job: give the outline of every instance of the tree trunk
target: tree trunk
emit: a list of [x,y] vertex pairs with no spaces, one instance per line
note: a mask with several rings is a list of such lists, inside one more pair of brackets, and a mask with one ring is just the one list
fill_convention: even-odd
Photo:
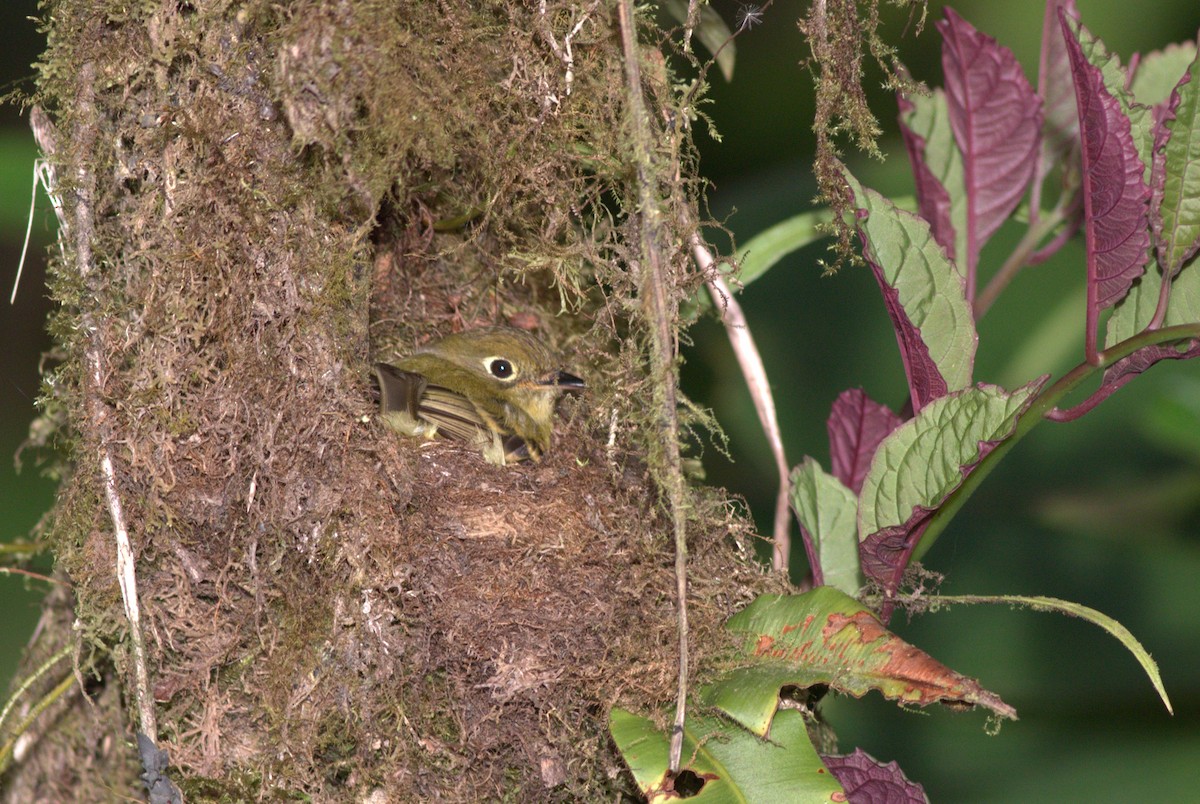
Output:
[[[670,714],[677,660],[671,511],[659,498],[661,440],[635,248],[641,217],[626,130],[628,108],[615,10],[604,4],[369,2],[108,2],[60,0],[47,9],[51,43],[40,67],[41,142],[55,168],[63,221],[51,288],[61,307],[51,324],[66,356],[47,382],[45,424],[56,429],[69,469],[47,533],[70,591],[52,593],[24,665],[27,674],[67,646],[27,699],[67,686],[20,741],[4,788],[8,801],[106,800],[144,795],[134,733],[147,732],[170,757],[169,776],[189,800],[250,800],[304,794],[315,800],[599,800],[626,789],[605,730],[611,704]],[[499,322],[538,331],[590,385],[587,396],[562,408],[553,450],[539,464],[495,468],[456,444],[399,440],[377,422],[369,367],[442,333]],[[693,643],[711,650],[735,605],[777,583],[747,558],[745,525],[716,494],[688,491]],[[675,246],[669,292],[676,301],[699,282]],[[120,531],[132,544],[137,590],[118,582]],[[668,97],[661,57],[642,71],[648,99]],[[679,135],[678,117],[653,114],[664,142]],[[676,176],[679,149],[663,148],[661,175]]]

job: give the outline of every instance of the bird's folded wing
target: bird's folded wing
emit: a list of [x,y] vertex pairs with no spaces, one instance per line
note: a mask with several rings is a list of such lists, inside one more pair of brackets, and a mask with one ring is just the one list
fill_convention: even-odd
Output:
[[491,430],[476,408],[466,397],[440,386],[426,385],[417,405],[417,416],[436,425],[438,434],[454,439],[470,442],[479,442],[489,439]]

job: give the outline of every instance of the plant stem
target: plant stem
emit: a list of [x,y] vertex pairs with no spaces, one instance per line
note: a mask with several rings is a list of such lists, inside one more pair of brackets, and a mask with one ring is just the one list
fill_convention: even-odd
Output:
[[624,54],[630,116],[630,136],[637,179],[638,198],[637,215],[640,240],[641,276],[641,300],[651,336],[652,385],[662,431],[662,476],[657,480],[663,485],[674,533],[679,659],[675,719],[671,738],[669,770],[673,773],[678,771],[681,760],[688,684],[689,654],[685,483],[680,456],[676,364],[673,331],[676,307],[667,288],[666,246],[662,243],[662,228],[667,219],[657,192],[658,176],[654,162],[655,141],[644,101],[636,36],[636,24],[632,0],[621,0],[617,7]]
[[1062,210],[1056,207],[1050,214],[1027,227],[1022,239],[974,301],[974,315],[976,320],[981,319],[986,312],[1019,271],[1027,265],[1031,256],[1043,238],[1064,220]]

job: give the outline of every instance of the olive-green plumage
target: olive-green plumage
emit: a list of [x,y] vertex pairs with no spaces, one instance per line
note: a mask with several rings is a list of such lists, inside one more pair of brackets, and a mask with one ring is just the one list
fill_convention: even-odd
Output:
[[433,342],[394,364],[378,363],[375,368],[381,391],[381,417],[391,428],[403,434],[431,438],[438,435],[468,442],[481,450],[489,463],[502,464],[537,459],[550,448],[555,403],[562,392],[584,388],[582,379],[560,370],[554,354],[531,333],[507,327],[494,327],[453,334]]

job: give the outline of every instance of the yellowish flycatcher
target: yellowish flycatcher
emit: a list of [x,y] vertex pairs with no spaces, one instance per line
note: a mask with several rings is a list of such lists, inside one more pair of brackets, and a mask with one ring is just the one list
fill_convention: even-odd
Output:
[[559,369],[556,357],[539,339],[525,331],[507,327],[491,327],[453,334],[430,343],[394,364],[378,363],[374,366],[381,393],[381,417],[386,424],[401,434],[431,439],[438,435],[468,443],[481,450],[487,462],[499,465],[539,459],[550,447],[555,403],[562,392],[583,390],[583,379]]

